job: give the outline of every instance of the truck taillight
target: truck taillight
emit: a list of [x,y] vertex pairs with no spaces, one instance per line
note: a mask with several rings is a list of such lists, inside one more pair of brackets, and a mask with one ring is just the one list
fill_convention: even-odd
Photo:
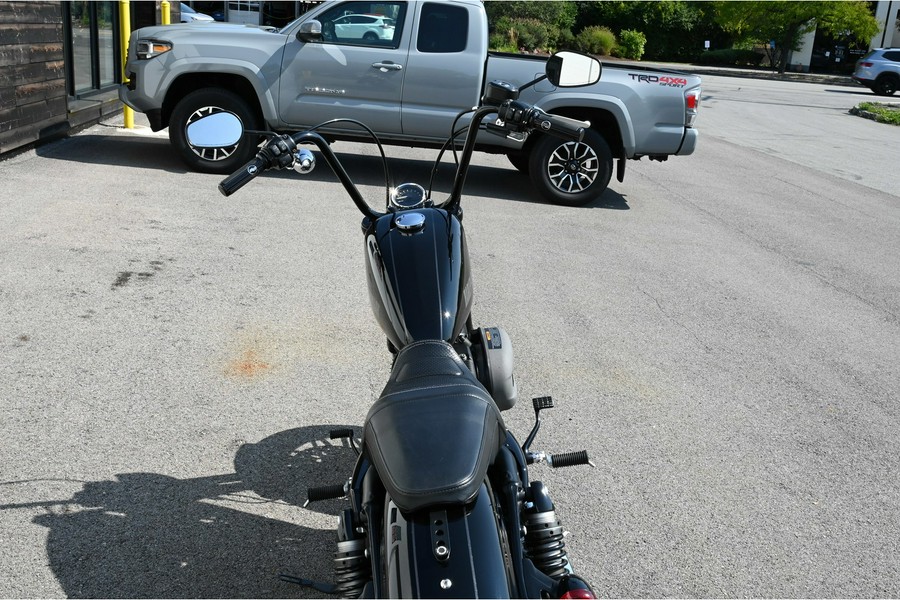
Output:
[[697,116],[701,98],[701,92],[700,88],[696,88],[685,92],[685,121],[687,127],[692,127]]

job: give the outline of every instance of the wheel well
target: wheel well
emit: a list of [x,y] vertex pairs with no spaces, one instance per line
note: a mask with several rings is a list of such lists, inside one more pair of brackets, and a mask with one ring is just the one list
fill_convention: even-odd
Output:
[[242,97],[255,113],[260,122],[264,121],[258,96],[251,83],[245,78],[238,75],[214,73],[191,73],[182,75],[175,80],[167,93],[162,108],[161,123],[164,128],[168,126],[171,114],[175,107],[182,98],[188,94],[199,89],[208,88],[223,88],[235,93]]
[[[601,134],[609,146],[614,158],[621,157],[623,150],[623,142],[618,123],[611,112],[599,109],[592,109],[565,107],[551,110],[551,113],[570,118],[590,122],[591,128]],[[533,144],[536,137],[530,135],[529,144]]]
[[891,79],[896,81],[900,81],[900,75],[895,73],[887,72],[888,73],[883,73],[877,77],[876,81]]

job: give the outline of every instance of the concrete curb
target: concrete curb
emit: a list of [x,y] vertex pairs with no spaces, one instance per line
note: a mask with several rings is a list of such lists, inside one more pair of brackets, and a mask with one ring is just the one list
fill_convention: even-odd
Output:
[[[879,120],[879,115],[876,113],[862,109],[857,106],[850,108],[849,113],[863,118],[890,125],[896,125],[893,123]],[[900,110],[900,104],[896,103],[876,103],[881,105],[891,107]]]

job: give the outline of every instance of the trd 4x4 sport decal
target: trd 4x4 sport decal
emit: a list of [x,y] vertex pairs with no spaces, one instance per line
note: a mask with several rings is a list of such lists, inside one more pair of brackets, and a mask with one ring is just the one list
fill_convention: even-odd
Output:
[[671,87],[684,87],[688,84],[685,78],[666,76],[649,75],[628,73],[629,75],[634,81],[649,83],[656,83],[662,86]]

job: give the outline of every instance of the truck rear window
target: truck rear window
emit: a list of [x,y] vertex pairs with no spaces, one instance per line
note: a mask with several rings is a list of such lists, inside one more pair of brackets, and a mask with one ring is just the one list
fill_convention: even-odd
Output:
[[461,52],[465,50],[468,36],[468,11],[463,7],[447,5],[440,3],[427,3],[423,5],[417,39],[417,51],[425,53],[448,53]]

